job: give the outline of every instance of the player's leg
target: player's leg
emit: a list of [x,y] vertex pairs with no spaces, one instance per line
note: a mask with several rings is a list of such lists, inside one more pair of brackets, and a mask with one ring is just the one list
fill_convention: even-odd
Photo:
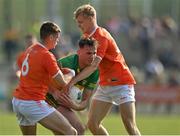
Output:
[[75,113],[73,113],[75,112],[70,109],[63,106],[59,106],[57,109],[62,115],[66,117],[66,118],[70,123],[77,131],[78,135],[84,135],[85,129],[85,125],[83,125],[83,124],[78,117]]
[[[16,114],[17,120],[18,120],[20,129],[23,135],[36,135],[36,130],[37,126],[36,128],[36,123],[32,123],[29,119],[28,121],[27,118],[20,112],[20,108],[18,106],[22,104],[20,100],[18,100],[15,98],[12,99],[13,110]],[[26,108],[28,106],[23,103],[23,106],[24,104]],[[24,108],[22,105],[21,108]]]
[[76,135],[77,133],[77,131],[75,130],[64,116],[56,110],[55,111],[39,121],[40,124],[47,128],[51,130],[56,134],[62,135],[60,134],[69,135]]
[[24,135],[36,135],[36,128],[37,130],[36,123],[35,125],[29,126],[27,126],[19,125],[22,133]]
[[135,111],[136,113],[135,106],[135,102],[127,102],[120,105],[120,111],[122,119],[123,122],[126,129],[128,133],[128,134],[133,135],[140,135],[140,132],[138,128],[137,129],[136,121],[136,117],[135,113],[136,115]]
[[112,106],[112,104],[108,102],[101,101],[99,100],[93,99],[91,104],[88,117],[88,121],[87,125],[90,130],[93,133],[91,134],[98,135],[109,135],[107,131],[103,126],[101,123],[101,122],[103,119],[107,114],[110,110]]
[[140,135],[140,133],[137,127],[136,123],[135,114],[136,114],[135,107],[135,97],[134,86],[132,85],[118,85],[120,86],[113,87],[113,97],[115,98],[114,101],[117,104],[121,106],[119,107],[122,119],[122,120],[127,131],[130,135]]

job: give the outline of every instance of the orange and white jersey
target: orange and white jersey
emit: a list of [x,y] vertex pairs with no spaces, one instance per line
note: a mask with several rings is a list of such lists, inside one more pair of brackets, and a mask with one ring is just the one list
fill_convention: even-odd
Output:
[[53,54],[48,51],[48,49],[41,44],[40,43],[36,43],[38,44],[33,45],[26,50],[23,54],[21,54],[17,61],[18,65],[21,69],[21,73],[20,80],[18,87],[16,88],[14,92],[14,96],[19,99],[26,100],[45,100],[45,95],[46,95],[50,79],[56,76],[59,71],[59,67],[58,66],[55,58]]
[[134,84],[136,83],[134,78],[125,62],[124,58],[117,45],[115,41],[107,30],[103,28],[99,27],[89,36],[97,40],[99,45],[97,51],[97,56],[101,58],[102,59],[99,65],[100,77],[100,85],[119,85],[130,84]]

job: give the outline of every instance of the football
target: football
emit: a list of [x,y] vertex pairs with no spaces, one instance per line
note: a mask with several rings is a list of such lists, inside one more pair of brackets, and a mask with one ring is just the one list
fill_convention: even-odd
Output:
[[64,77],[67,82],[69,82],[72,78],[73,77],[75,76],[75,71],[73,69],[65,68],[64,68],[62,69],[67,71],[65,73],[63,70]]
[[77,103],[80,103],[82,98],[82,92],[78,87],[74,86],[69,90],[69,95],[71,99]]

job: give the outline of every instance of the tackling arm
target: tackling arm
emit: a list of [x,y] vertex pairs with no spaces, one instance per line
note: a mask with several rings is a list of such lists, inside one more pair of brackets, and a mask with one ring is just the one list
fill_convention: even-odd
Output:
[[88,66],[82,70],[79,74],[72,78],[72,79],[69,84],[69,87],[71,87],[78,82],[88,77],[98,68],[99,64],[100,63],[102,59],[100,57],[96,56],[96,57],[90,66]]
[[79,103],[77,105],[77,103],[71,108],[77,111],[80,111],[85,109],[85,107],[86,109],[89,104],[90,99],[93,93],[93,90],[90,90],[85,88],[82,95],[82,101]]

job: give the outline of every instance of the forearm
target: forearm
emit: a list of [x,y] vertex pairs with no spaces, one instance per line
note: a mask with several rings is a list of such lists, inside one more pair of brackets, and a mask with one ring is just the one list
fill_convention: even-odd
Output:
[[92,96],[93,92],[93,91],[85,88],[83,92],[82,101],[78,104],[76,105],[76,109],[74,110],[80,111],[81,110],[85,110],[83,109],[87,108],[88,104],[89,106],[90,97]]
[[61,88],[61,89],[67,85],[67,81],[65,79],[61,71],[60,71],[54,79],[53,77],[53,82],[56,86],[56,88],[59,88],[57,89]]
[[75,84],[80,81],[90,76],[97,68],[98,67],[93,66],[89,66],[87,67],[79,73],[79,74],[72,78],[72,80],[70,82],[73,84]]
[[77,111],[80,111],[85,109],[87,107],[88,103],[87,101],[83,101],[79,103],[74,107],[71,108],[75,110]]

